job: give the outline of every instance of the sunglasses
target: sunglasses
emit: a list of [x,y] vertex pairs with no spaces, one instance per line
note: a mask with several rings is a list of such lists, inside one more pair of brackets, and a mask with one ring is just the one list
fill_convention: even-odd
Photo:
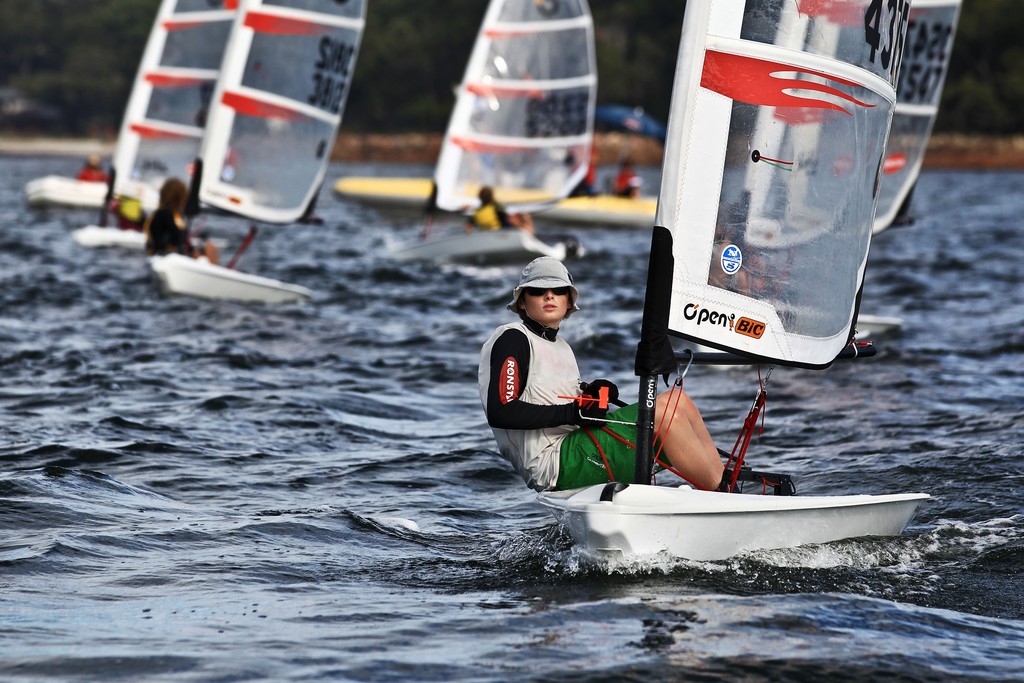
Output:
[[560,296],[567,296],[571,291],[569,287],[548,288],[532,287],[527,287],[523,289],[529,296],[539,297],[543,296],[549,291],[553,292],[553,294]]

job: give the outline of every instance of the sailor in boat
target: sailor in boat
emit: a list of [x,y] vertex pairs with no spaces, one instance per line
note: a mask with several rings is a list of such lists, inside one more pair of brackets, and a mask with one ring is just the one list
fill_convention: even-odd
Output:
[[[597,193],[597,183],[598,151],[596,145],[592,145],[590,155],[587,172],[583,178],[571,192],[569,196],[595,196]],[[566,165],[571,168],[573,164],[573,160],[570,155]]]
[[108,176],[101,166],[101,157],[97,154],[91,154],[87,159],[85,165],[81,168],[76,176],[76,180],[91,182],[108,182]]
[[[558,334],[561,322],[578,310],[578,291],[563,263],[551,257],[539,257],[526,266],[507,308],[519,316],[519,321],[499,326],[482,347],[478,378],[482,403],[502,456],[509,461],[528,486],[538,491],[572,489],[612,481],[632,481],[634,473],[637,404],[610,411],[601,405],[602,392],[612,404],[619,401],[616,385],[602,378],[583,385],[576,360],[570,345]],[[679,388],[661,394],[657,399],[655,424],[661,426],[655,449],[661,449],[661,463],[700,489],[717,490],[728,483],[720,455],[694,402]]]
[[466,223],[466,231],[471,233],[474,229],[489,230],[496,230],[504,228],[516,228],[524,230],[530,234],[534,234],[534,225],[530,214],[522,213],[511,214],[505,211],[504,207],[495,200],[493,190],[490,186],[484,185],[477,194],[481,204],[471,215]]
[[184,182],[177,178],[168,178],[160,188],[159,207],[146,218],[143,228],[146,238],[145,250],[148,257],[176,253],[197,258],[205,258],[214,264],[218,264],[218,253],[216,247],[212,242],[200,241],[194,244],[189,234],[184,216],[184,212],[188,195],[188,189]]
[[108,207],[108,211],[116,217],[119,229],[125,230],[142,231],[144,222],[146,217],[143,209],[141,200],[137,198],[119,194],[112,198]]
[[633,163],[627,159],[622,162],[619,172],[614,181],[613,191],[616,196],[628,198],[639,198],[641,192],[642,180],[635,171]]

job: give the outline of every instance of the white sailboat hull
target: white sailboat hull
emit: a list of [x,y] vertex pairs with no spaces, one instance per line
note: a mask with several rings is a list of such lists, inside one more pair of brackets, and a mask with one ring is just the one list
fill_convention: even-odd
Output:
[[61,176],[52,175],[35,179],[27,183],[25,187],[26,200],[31,207],[99,208],[103,206],[107,191],[107,182],[84,181]]
[[307,288],[237,271],[213,264],[204,259],[194,259],[177,254],[170,254],[165,256],[153,257],[149,261],[165,294],[186,295],[210,299],[230,300],[248,303],[285,303],[309,300],[313,292]]
[[730,494],[695,490],[689,487],[664,487],[633,484],[614,494],[611,501],[601,501],[604,484],[569,491],[541,493],[539,499],[569,532],[575,544],[587,553],[600,558],[614,559],[661,554],[697,561],[720,560],[753,550],[786,548],[868,536],[891,536],[900,534],[909,523],[920,504],[931,496],[920,493],[884,495],[812,496],[785,496]]
[[903,319],[898,317],[860,314],[857,320],[857,339],[869,339],[876,335],[891,334],[901,331],[903,324]]
[[72,237],[76,243],[82,246],[92,248],[119,247],[141,251],[145,246],[145,234],[137,230],[128,230],[115,227],[104,227],[93,225],[89,225],[72,232]]
[[403,245],[394,251],[394,257],[400,261],[431,260],[440,262],[479,265],[522,264],[540,256],[547,256],[562,260],[567,257],[566,243],[548,244],[519,229],[501,229],[503,230],[465,232],[428,238]]

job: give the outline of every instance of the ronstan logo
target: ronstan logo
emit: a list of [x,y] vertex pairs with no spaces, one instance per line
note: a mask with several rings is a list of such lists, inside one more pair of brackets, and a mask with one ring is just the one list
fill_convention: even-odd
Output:
[[515,359],[510,356],[503,361],[500,377],[501,385],[500,392],[500,396],[502,404],[506,404],[517,398],[519,393],[519,387],[518,366]]

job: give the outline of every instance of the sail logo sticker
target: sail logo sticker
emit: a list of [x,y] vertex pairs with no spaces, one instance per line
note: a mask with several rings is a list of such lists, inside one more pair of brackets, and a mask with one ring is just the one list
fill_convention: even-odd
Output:
[[907,156],[902,153],[895,153],[885,158],[883,165],[883,173],[889,175],[897,173],[903,170],[907,165]]
[[735,331],[740,334],[759,340],[766,330],[766,324],[749,318],[743,317],[738,320],[735,325]]
[[689,321],[696,321],[696,325],[708,324],[721,327],[755,339],[760,339],[763,335],[767,328],[766,323],[742,316],[738,321],[734,313],[725,313],[703,308],[699,304],[687,303],[683,310],[683,317]]
[[506,358],[502,365],[500,377],[501,384],[500,391],[500,398],[502,405],[507,404],[516,399],[519,394],[519,382],[518,365],[514,357],[511,356]]
[[853,105],[872,109],[875,105],[859,100],[829,83],[864,88],[856,82],[830,75],[824,72],[751,57],[712,50],[706,50],[701,86],[737,101],[759,106],[805,108],[817,108],[852,115],[847,106]]
[[731,275],[735,274],[741,268],[743,259],[741,250],[738,246],[730,244],[723,249],[720,260],[722,269],[726,274]]

